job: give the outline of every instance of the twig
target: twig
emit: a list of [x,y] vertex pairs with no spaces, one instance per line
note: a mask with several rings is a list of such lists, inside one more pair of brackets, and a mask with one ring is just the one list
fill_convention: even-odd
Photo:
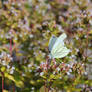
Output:
[[45,92],[46,92],[46,84],[45,82],[44,89],[45,87]]
[[[10,54],[12,57],[12,37],[10,40],[10,46],[9,51],[10,49]],[[13,92],[15,92],[15,88],[13,83]]]
[[10,55],[12,55],[12,39],[10,39],[10,46],[9,51],[10,49]]
[[15,87],[13,83],[13,92],[15,92]]
[[5,73],[1,72],[2,76],[2,92],[3,92],[4,88],[4,74]]

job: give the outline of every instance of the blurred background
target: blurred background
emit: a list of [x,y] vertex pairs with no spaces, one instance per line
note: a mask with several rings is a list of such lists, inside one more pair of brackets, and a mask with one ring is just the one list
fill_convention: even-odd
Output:
[[[92,0],[0,0],[0,92],[92,92]],[[49,40],[53,34],[54,35],[58,37],[63,33],[67,33],[67,39],[65,39],[65,44],[67,48],[71,50],[71,52],[65,57],[60,59],[56,59],[54,63],[52,59],[49,69],[47,69],[47,65],[46,60],[47,62],[49,52],[48,50],[48,46]]]

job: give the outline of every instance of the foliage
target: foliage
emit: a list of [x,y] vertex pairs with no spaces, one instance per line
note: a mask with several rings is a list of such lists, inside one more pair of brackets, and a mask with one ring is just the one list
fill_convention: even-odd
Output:
[[[2,82],[1,79],[3,74],[4,76],[4,89],[9,92],[16,92],[29,92],[48,92],[48,90],[50,90],[56,92],[62,90],[62,92],[88,92],[90,91],[92,87],[91,72],[89,67],[91,67],[92,55],[91,56],[92,50],[92,12],[91,14],[92,8],[92,1],[90,0],[27,0],[29,1],[18,2],[20,1],[12,2],[4,2],[2,7],[2,3],[0,1],[0,73],[0,87],[2,86]],[[54,35],[58,36],[63,33],[66,33],[68,37],[65,41],[65,43],[66,47],[70,49],[72,51],[65,57],[60,59],[56,59],[52,60],[50,65],[48,65],[49,56],[48,58],[49,51],[48,50],[48,45],[50,37],[54,34]]]

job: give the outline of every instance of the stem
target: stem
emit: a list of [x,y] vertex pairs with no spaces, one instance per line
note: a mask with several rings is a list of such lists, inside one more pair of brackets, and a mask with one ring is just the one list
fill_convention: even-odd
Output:
[[87,36],[86,47],[86,57],[87,59],[87,55],[88,45],[88,39],[89,33],[87,31]]
[[[89,32],[88,32],[87,31],[87,35],[86,46],[86,52],[85,59],[85,63],[87,63],[86,61],[88,57],[88,52],[87,54],[88,50],[87,52],[88,48],[88,45],[89,41],[88,40]],[[86,69],[86,64],[85,65],[85,71]],[[89,28],[88,30],[89,31]]]
[[[51,60],[50,58],[49,58],[46,59],[47,65],[47,73],[49,68],[50,68]],[[48,91],[49,92],[50,88],[49,86]]]
[[49,92],[49,88],[48,87],[48,92]]
[[50,91],[50,85],[48,88],[48,92]]
[[44,85],[45,91],[46,92],[46,84]]
[[12,39],[10,39],[10,49],[9,47],[10,51],[10,55],[12,55]]
[[4,88],[4,74],[5,73],[1,72],[2,76],[2,92],[3,92]]
[[13,92],[15,92],[15,87],[13,83]]
[[[10,51],[10,55],[12,56],[12,37],[10,40],[10,49],[9,47]],[[15,92],[15,88],[13,83],[13,92]],[[15,44],[14,45],[15,47]]]

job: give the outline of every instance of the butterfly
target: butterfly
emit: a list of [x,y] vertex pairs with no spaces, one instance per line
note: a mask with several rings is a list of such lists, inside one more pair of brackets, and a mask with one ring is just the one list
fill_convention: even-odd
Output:
[[49,47],[50,55],[49,53],[50,58],[54,59],[55,58],[62,58],[66,56],[67,56],[70,51],[70,50],[66,48],[64,44],[64,39],[68,36],[64,33],[62,34],[58,37],[55,37],[54,34],[51,38],[49,42]]

